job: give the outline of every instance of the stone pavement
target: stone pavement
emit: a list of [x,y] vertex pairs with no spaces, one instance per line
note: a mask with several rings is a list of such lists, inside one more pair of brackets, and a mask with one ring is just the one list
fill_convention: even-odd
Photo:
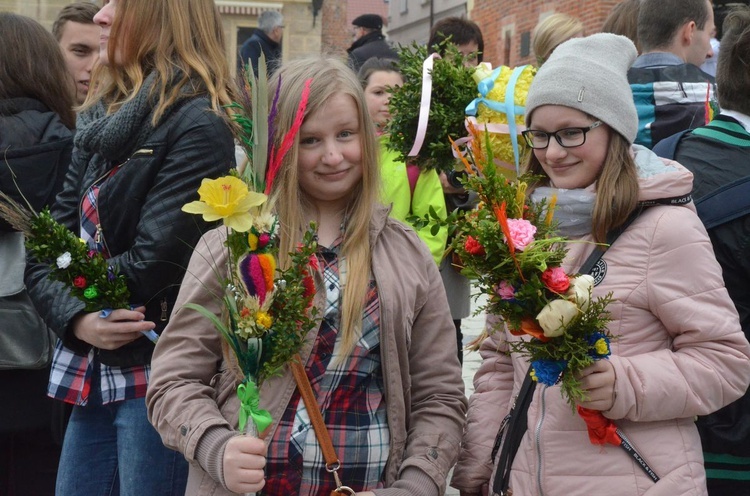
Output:
[[[464,360],[462,373],[465,385],[467,398],[473,391],[473,377],[481,361],[480,357],[478,352],[464,351]],[[468,344],[481,334],[484,327],[485,320],[485,316],[482,312],[481,314],[467,318],[462,320],[462,329],[464,337],[464,345]],[[445,496],[459,496],[459,492],[455,488],[448,487]],[[472,301],[472,315],[477,307],[485,300],[481,298],[477,301]],[[448,481],[451,480],[449,475]]]

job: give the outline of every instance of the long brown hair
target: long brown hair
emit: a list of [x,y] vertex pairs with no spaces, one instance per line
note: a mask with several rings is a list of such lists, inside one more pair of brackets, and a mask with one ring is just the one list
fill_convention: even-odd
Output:
[[75,113],[73,112],[75,89],[73,78],[68,71],[60,48],[53,35],[36,21],[27,17],[11,13],[0,13],[0,99],[27,97],[40,101],[48,108],[59,116],[64,125],[71,129],[75,128]]
[[[629,216],[637,207],[639,188],[636,165],[631,152],[631,146],[625,138],[615,131],[610,129],[609,148],[599,175],[596,180],[596,198],[593,211],[592,222],[592,234],[596,242],[605,243],[607,232],[623,224]],[[528,154],[527,160],[523,167],[524,171],[546,178],[536,184],[530,185],[529,192],[536,186],[549,185],[549,180],[539,161],[533,152]]]
[[107,104],[109,113],[115,111],[124,103],[135,97],[149,72],[156,72],[156,80],[150,94],[157,97],[152,124],[156,125],[166,109],[182,96],[209,95],[214,110],[218,112],[236,100],[236,91],[226,59],[224,36],[218,12],[212,0],[121,0],[117,6],[107,49],[109,65],[101,65],[92,77],[92,91],[84,104],[86,108],[101,100]]
[[[312,78],[309,98],[305,113],[305,118],[318,110],[334,95],[341,94],[352,96],[357,109],[363,173],[363,178],[351,196],[341,252],[349,269],[342,278],[343,289],[342,322],[343,350],[351,350],[361,332],[362,313],[370,278],[371,252],[369,233],[370,221],[379,198],[378,148],[374,126],[369,116],[360,82],[352,70],[337,58],[316,56],[284,63],[274,76],[269,94],[274,96],[276,87],[281,86],[273,143],[278,147],[285,134],[291,127],[298,107],[305,82]],[[275,200],[282,230],[280,238],[280,266],[288,266],[288,257],[282,256],[294,250],[305,227],[305,214],[314,211],[311,203],[300,187],[298,175],[298,161],[299,137],[284,159],[273,187],[272,195]]]

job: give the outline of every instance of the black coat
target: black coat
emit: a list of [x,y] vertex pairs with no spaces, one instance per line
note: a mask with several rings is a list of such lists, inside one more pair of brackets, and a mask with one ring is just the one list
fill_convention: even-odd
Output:
[[355,72],[358,72],[362,65],[370,58],[375,57],[395,59],[398,58],[398,54],[385,39],[384,35],[378,31],[374,31],[367,34],[356,40],[348,50],[348,54],[349,64]]
[[[168,321],[193,248],[203,233],[215,225],[203,221],[201,217],[181,212],[182,205],[199,198],[197,191],[203,178],[215,178],[226,174],[234,164],[234,149],[232,132],[224,118],[213,111],[207,98],[196,98],[175,107],[156,128],[151,136],[124,163],[110,163],[97,153],[86,163],[80,163],[78,154],[74,149],[72,165],[52,211],[53,217],[75,232],[80,232],[80,204],[84,195],[95,181],[99,184],[98,207],[100,218],[100,230],[111,261],[127,279],[132,304],[146,305],[146,319],[156,322],[156,332],[161,333]],[[81,353],[87,353],[91,346],[77,339],[69,328],[72,319],[84,309],[83,303],[72,297],[60,284],[49,280],[47,266],[28,263],[25,280],[31,296],[48,325],[63,341],[66,346]],[[146,338],[142,337],[114,351],[97,350],[101,363],[124,367],[149,363],[155,345]]]
[[257,78],[258,73],[258,64],[262,52],[265,56],[267,71],[269,76],[277,69],[281,62],[282,54],[281,45],[268,37],[267,34],[259,29],[256,29],[254,33],[243,44],[240,49],[240,63],[242,67],[250,63]]
[[[71,157],[73,132],[63,124],[58,115],[49,110],[43,103],[30,98],[17,98],[0,101],[0,190],[25,206],[27,200],[36,211],[52,203],[56,194],[60,191]],[[10,227],[5,221],[0,219],[0,231],[11,231]]]

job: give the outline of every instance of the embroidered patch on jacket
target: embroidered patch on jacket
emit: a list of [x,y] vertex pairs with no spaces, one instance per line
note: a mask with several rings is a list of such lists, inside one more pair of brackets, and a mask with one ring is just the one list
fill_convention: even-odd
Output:
[[594,279],[594,286],[598,286],[606,275],[607,270],[607,266],[606,261],[602,258],[597,262],[595,266],[591,269],[590,274]]

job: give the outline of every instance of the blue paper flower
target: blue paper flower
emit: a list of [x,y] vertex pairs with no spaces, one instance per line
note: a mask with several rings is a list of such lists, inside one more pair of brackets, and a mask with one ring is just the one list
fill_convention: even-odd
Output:
[[537,360],[532,362],[532,377],[539,382],[546,385],[551,386],[555,385],[559,380],[563,372],[567,367],[567,361],[563,360],[556,361],[550,360]]

